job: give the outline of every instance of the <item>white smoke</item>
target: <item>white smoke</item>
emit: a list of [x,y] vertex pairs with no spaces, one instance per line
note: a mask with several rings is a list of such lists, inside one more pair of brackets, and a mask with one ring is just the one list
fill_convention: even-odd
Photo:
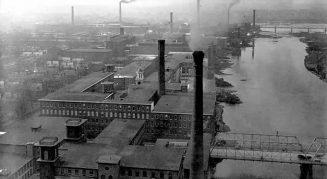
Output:
[[240,3],[242,1],[240,0],[232,0],[230,3],[228,8],[230,9],[234,6]]
[[120,3],[130,3],[135,1],[137,0],[121,0]]

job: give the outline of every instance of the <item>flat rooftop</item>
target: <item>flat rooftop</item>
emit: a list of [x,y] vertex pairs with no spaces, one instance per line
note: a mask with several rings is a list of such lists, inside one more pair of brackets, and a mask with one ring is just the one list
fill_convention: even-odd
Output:
[[157,147],[155,146],[129,146],[125,148],[125,151],[122,151],[121,154],[123,157],[121,161],[121,166],[125,167],[138,168],[152,169],[157,170],[162,170],[179,171],[182,160],[183,154],[185,151],[185,149],[181,148]]
[[[185,93],[187,94],[179,93],[177,94],[169,94],[161,96],[161,97],[156,105],[154,109],[154,112],[158,112],[177,113],[191,114],[193,113],[194,105],[194,96],[191,94]],[[204,94],[203,97],[203,114],[212,115],[214,111],[215,105],[215,96],[210,94]]]
[[82,102],[97,102],[118,103],[124,103],[150,104],[152,102],[149,101],[157,89],[157,83],[155,82],[146,81],[139,85],[132,85],[128,91],[128,95],[124,98],[120,98],[120,94],[124,91],[118,91],[113,100],[107,100],[106,98],[110,95],[109,93],[91,92],[82,92],[95,84],[97,84],[106,78],[114,74],[112,73],[95,72],[74,82],[61,88],[54,92],[49,94],[38,101],[59,101]]
[[94,72],[82,78],[77,80],[71,84],[69,84],[61,88],[54,92],[49,94],[41,99],[41,101],[44,100],[70,100],[99,101],[104,100],[109,94],[102,93],[98,93],[84,92],[83,91],[100,82],[111,75],[113,75],[113,73],[101,72]]
[[65,51],[70,52],[75,52],[90,53],[107,53],[113,51],[109,49],[70,49]]
[[120,148],[130,144],[130,143],[137,134],[139,131],[143,126],[145,122],[145,120],[141,120],[121,119],[115,119],[93,140],[94,143],[109,144],[114,147]]
[[145,69],[150,66],[154,62],[150,60],[136,60],[138,61],[134,61],[123,68],[118,70],[115,74],[115,76],[132,76],[132,77],[136,76],[136,72],[140,69],[144,70]]
[[[20,120],[10,121],[4,124],[0,132],[7,132],[0,136],[0,144],[21,145],[25,145],[29,142],[36,142],[40,141],[43,137],[54,136],[61,140],[65,138],[66,133],[65,122],[70,118],[64,117],[51,117],[39,116],[36,114],[24,120]],[[36,131],[32,131],[33,128]]]
[[61,147],[59,151],[62,158],[63,163],[62,167],[84,168],[97,169],[98,167],[97,160],[102,156],[110,155],[121,156],[120,165],[125,167],[144,168],[150,169],[169,170],[173,170],[178,171],[181,163],[183,154],[186,149],[180,148],[173,148],[150,146],[152,147],[136,146],[126,146],[122,149],[118,149],[113,147],[109,144],[87,143],[83,143],[81,144],[71,144],[67,145],[65,144]]

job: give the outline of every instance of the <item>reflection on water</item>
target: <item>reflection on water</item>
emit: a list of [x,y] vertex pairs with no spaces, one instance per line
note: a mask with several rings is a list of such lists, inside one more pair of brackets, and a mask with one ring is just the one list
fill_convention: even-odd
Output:
[[[280,135],[293,135],[300,136],[300,140],[304,142],[311,141],[314,137],[323,136],[327,136],[327,126],[326,122],[327,118],[327,85],[305,69],[304,65],[305,49],[305,44],[301,43],[297,38],[289,37],[284,37],[275,42],[270,39],[255,39],[255,55],[252,59],[252,48],[247,48],[242,51],[242,56],[238,59],[233,60],[234,64],[232,68],[225,71],[229,74],[223,77],[234,85],[234,89],[238,91],[240,97],[243,103],[236,106],[231,106],[225,105],[224,112],[224,120],[230,127],[233,132],[258,133],[274,134],[278,131]],[[218,176],[225,176],[229,174],[221,171],[230,171],[233,173],[254,174],[260,176],[279,178],[283,176],[286,178],[298,178],[299,170],[299,166],[295,165],[279,164],[265,164],[257,162],[248,162],[224,161],[217,166]],[[218,173],[225,173],[221,175]]]

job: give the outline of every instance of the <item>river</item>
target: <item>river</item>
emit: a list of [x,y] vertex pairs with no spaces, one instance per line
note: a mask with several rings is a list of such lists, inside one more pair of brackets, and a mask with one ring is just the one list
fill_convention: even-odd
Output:
[[[306,45],[294,37],[284,36],[274,43],[273,39],[263,38],[255,39],[254,57],[252,54],[253,48],[246,48],[242,51],[242,55],[237,59],[230,59],[233,63],[232,67],[223,71],[227,74],[222,76],[224,79],[232,84],[243,102],[242,104],[233,106],[225,105],[223,116],[224,120],[230,127],[233,132],[274,134],[278,131],[279,135],[293,135],[298,136],[301,142],[308,143],[316,137],[320,137],[327,136],[327,84],[305,69],[304,65],[305,49]],[[247,178],[298,178],[300,172],[299,165],[265,163],[225,160],[217,165],[216,173],[219,178]],[[315,178],[325,178],[327,173],[319,167],[314,167],[314,174]]]

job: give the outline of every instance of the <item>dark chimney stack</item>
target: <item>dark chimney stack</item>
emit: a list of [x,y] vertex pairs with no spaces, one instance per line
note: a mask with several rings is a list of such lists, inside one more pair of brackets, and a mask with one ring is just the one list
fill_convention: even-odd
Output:
[[195,74],[194,89],[194,107],[192,124],[191,131],[191,169],[190,173],[191,179],[202,179],[204,178],[203,167],[203,63],[204,53],[201,51],[195,51],[193,54]]
[[173,33],[173,12],[170,12],[170,33]]
[[158,74],[159,88],[159,96],[165,95],[165,40],[158,40],[158,48],[159,52],[158,56],[159,64]]
[[256,10],[253,10],[253,27],[255,27],[256,23],[255,21],[256,17]]
[[76,24],[74,22],[74,6],[72,6],[71,9],[71,21],[72,25]]
[[124,28],[122,27],[120,27],[120,35],[124,35]]

